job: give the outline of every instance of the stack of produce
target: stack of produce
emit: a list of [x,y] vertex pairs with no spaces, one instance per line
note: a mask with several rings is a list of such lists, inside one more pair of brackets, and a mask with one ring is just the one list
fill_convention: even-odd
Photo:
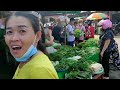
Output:
[[72,48],[71,46],[64,45],[62,46],[61,46],[60,50],[59,48],[57,52],[49,54],[48,57],[51,59],[49,60],[55,61],[59,61],[63,59],[63,58],[67,58],[72,57],[78,54],[77,53],[76,51],[80,49],[76,47]]
[[77,78],[82,79],[91,79],[92,73],[92,68],[91,70],[90,65],[94,62],[84,60],[82,59],[78,59],[78,61],[74,60],[70,59],[72,60],[68,59],[64,59],[58,62],[60,63],[56,65],[55,68],[57,70],[59,78],[62,79],[79,79]]
[[66,74],[68,70],[71,65],[76,62],[77,61],[75,61],[68,59],[61,59],[63,60],[59,61],[59,64],[55,65],[55,68],[58,74],[59,78],[60,79],[64,79],[65,77],[65,72]]
[[99,45],[98,44],[98,40],[96,39],[91,38],[79,44],[77,47],[80,48],[79,55],[80,55],[86,59],[87,60],[91,60],[97,62],[99,62],[99,53],[100,51],[98,47]]
[[98,41],[98,39],[96,39],[90,38],[90,39],[83,41],[85,42],[79,43],[77,47],[81,48],[92,47],[98,47],[99,46]]
[[62,79],[91,79],[92,74],[93,72],[91,68],[90,69],[91,64],[95,63],[99,61],[99,55],[98,40],[96,39],[89,39],[75,47],[67,46],[68,45],[63,45],[59,48],[57,52],[49,54],[48,57],[49,55],[50,60],[52,60],[52,62],[56,62],[58,63],[53,65],[58,73],[59,78]]

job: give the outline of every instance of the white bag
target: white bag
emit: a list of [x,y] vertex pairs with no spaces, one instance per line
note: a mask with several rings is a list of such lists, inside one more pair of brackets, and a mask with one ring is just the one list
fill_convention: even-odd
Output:
[[99,63],[93,63],[95,64],[91,64],[90,68],[93,70],[93,74],[100,74],[104,72],[103,66]]
[[80,60],[81,56],[74,56],[67,59],[78,61],[79,58]]
[[48,47],[46,47],[46,49],[48,53],[53,53],[58,51],[52,46]]

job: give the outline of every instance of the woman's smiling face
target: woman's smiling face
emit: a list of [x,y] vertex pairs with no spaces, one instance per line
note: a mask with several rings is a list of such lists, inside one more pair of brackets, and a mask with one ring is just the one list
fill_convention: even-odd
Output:
[[6,26],[6,32],[5,39],[6,43],[8,46],[12,55],[16,58],[18,58],[22,57],[33,43],[35,40],[36,35],[35,34],[34,30],[30,21],[26,18],[22,16],[13,16],[7,21]]

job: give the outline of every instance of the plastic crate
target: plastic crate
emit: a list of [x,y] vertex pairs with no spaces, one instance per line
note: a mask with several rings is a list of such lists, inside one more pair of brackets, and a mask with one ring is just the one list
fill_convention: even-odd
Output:
[[99,53],[96,53],[91,56],[85,59],[87,60],[91,60],[95,62],[99,62]]
[[4,38],[4,30],[1,30],[0,28],[0,39]]
[[59,79],[65,79],[65,73],[68,71],[66,70],[57,70],[57,72]]

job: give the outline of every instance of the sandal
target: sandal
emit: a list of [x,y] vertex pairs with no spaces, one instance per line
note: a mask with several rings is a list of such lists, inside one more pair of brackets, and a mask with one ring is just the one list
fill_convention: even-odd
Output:
[[103,79],[109,79],[109,77],[103,77]]

